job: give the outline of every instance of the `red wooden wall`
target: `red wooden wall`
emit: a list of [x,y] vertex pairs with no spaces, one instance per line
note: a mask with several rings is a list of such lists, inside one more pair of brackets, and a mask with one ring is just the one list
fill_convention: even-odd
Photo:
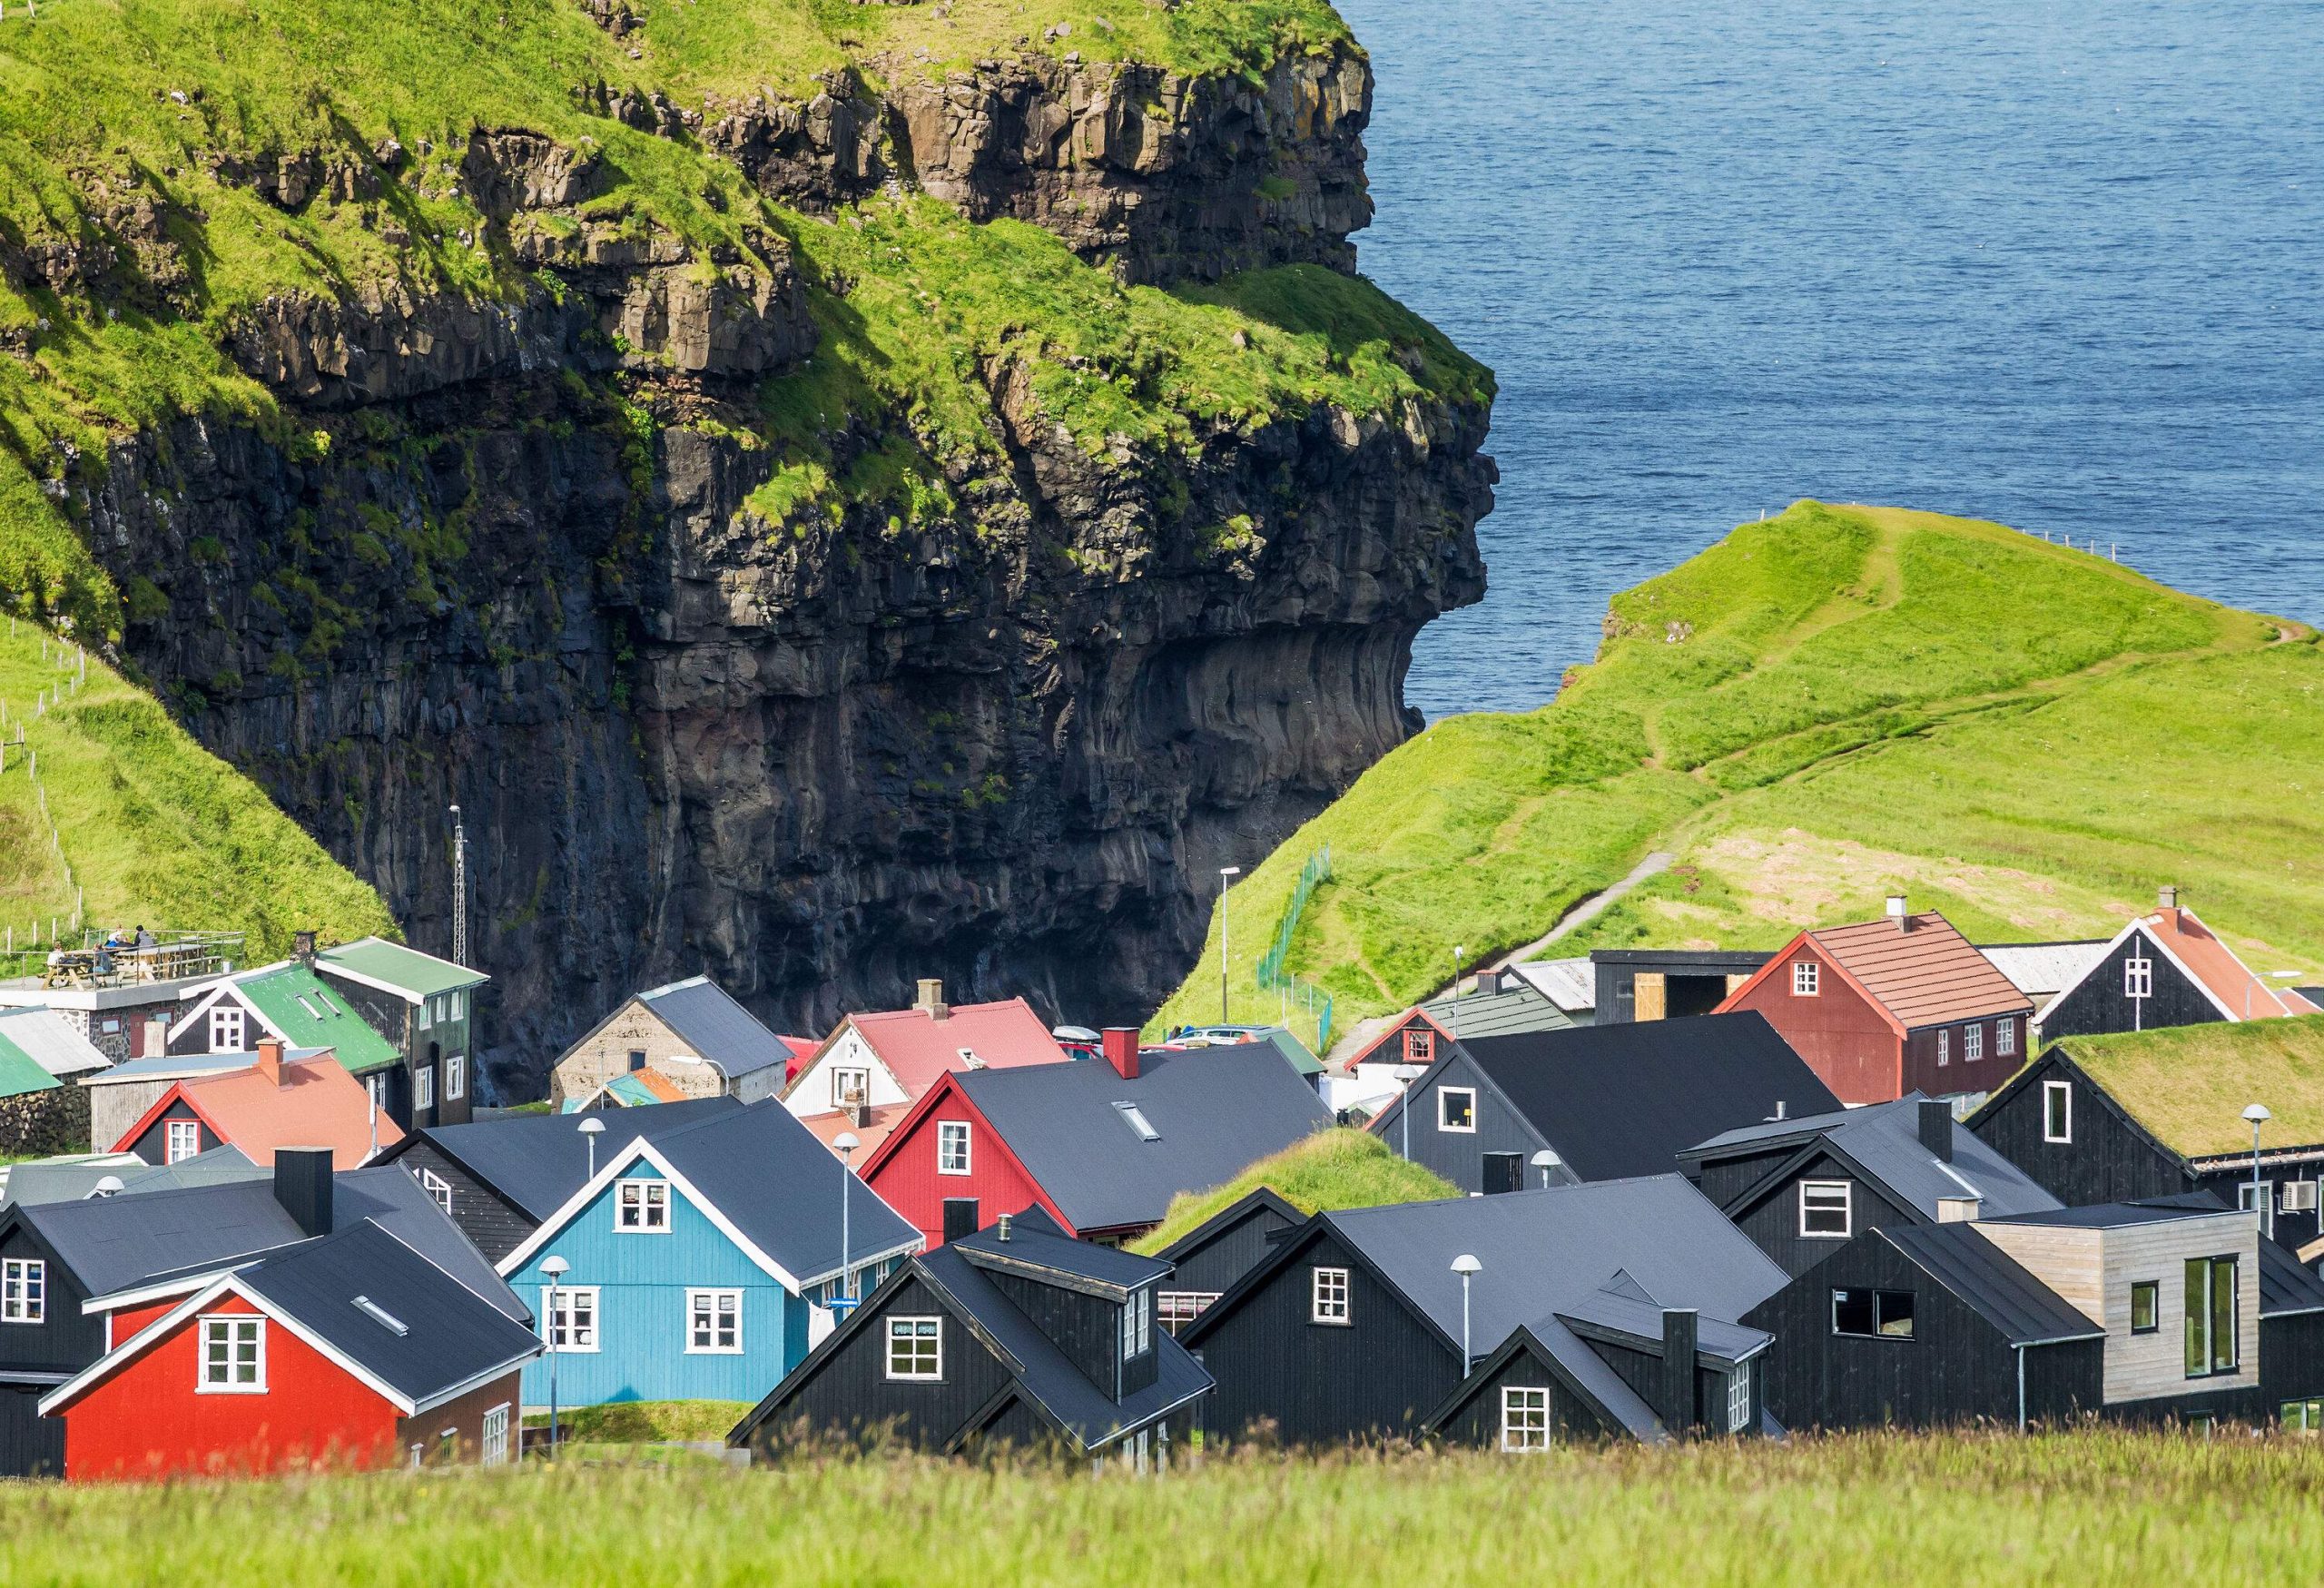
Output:
[[[1811,941],[1796,944],[1773,962],[1758,983],[1744,987],[1721,1006],[1722,1010],[1755,1010],[1759,1011],[1843,1102],[1853,1105],[1889,1101],[1902,1096],[1902,1041],[1881,1011],[1846,981]],[[1794,995],[1792,965],[1801,958],[1817,961],[1819,993],[1810,998]]]
[[[1000,1213],[1014,1213],[1037,1201],[1072,1229],[984,1119],[947,1078],[916,1122],[909,1123],[899,1138],[882,1145],[882,1155],[866,1175],[866,1183],[922,1234],[931,1250],[942,1243],[942,1204],[947,1198],[977,1198],[980,1225],[990,1225]],[[938,1124],[946,1120],[968,1122],[970,1128],[970,1173],[965,1177],[937,1172]]]

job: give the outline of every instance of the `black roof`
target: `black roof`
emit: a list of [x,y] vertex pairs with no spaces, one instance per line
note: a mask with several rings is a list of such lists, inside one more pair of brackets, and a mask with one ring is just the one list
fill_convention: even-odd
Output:
[[980,1267],[1121,1300],[1134,1289],[1167,1276],[1174,1267],[1170,1262],[1073,1238],[1038,1204],[1009,1217],[1009,1238],[1002,1239],[998,1223],[950,1243]]
[[371,1220],[367,1219],[271,1256],[238,1275],[238,1283],[417,1404],[423,1403],[537,1355],[540,1345],[532,1329],[506,1315]]
[[2271,1238],[2262,1237],[2257,1244],[2260,1254],[2259,1280],[2261,1317],[2324,1311],[2324,1281]]
[[[1956,1121],[1951,1128],[1952,1157],[1943,1159],[1924,1144],[1919,1134],[1920,1110],[1929,1100],[1917,1091],[1897,1100],[1798,1119],[1762,1122],[1729,1130],[1679,1155],[1689,1165],[1794,1148],[1826,1147],[1896,1200],[1934,1221],[1942,1218],[1942,1204],[1962,1198],[1977,1198],[1980,1217],[2054,1216],[2059,1200],[2006,1158]],[[1794,1158],[1728,1207],[1737,1215],[1783,1184],[1797,1161]]]
[[781,1040],[707,976],[699,976],[640,993],[637,999],[694,1049],[695,1055],[714,1063],[730,1080],[788,1062],[793,1054]]
[[1156,1256],[1174,1265],[1180,1264],[1256,1216],[1271,1213],[1289,1225],[1303,1224],[1309,1216],[1269,1187],[1262,1185],[1178,1238]]
[[[1051,1201],[1078,1230],[1099,1230],[1158,1223],[1175,1194],[1221,1186],[1252,1163],[1334,1123],[1318,1094],[1269,1044],[1249,1044],[1189,1050],[1147,1050],[1137,1080],[1126,1080],[1104,1060],[970,1070],[955,1075],[955,1081]],[[1146,1140],[1118,1104],[1137,1108],[1157,1139]]]
[[1583,1181],[1660,1174],[1672,1170],[1681,1151],[1730,1129],[1766,1120],[1781,1102],[1789,1115],[1837,1111],[1839,1100],[1758,1011],[1743,1011],[1666,1021],[1630,1022],[1465,1041],[1459,1045]]
[[1620,950],[1591,950],[1589,957],[1593,965],[1603,962],[1614,964],[1699,966],[1707,971],[1755,970],[1774,956],[1771,951],[1718,951],[1657,949]]
[[547,1218],[587,1181],[591,1159],[587,1139],[576,1128],[584,1119],[598,1120],[605,1128],[596,1138],[596,1162],[601,1167],[638,1135],[656,1135],[744,1107],[736,1099],[721,1097],[579,1114],[540,1114],[427,1128],[406,1137],[381,1155],[380,1161],[393,1162],[416,1141],[426,1140],[537,1221]]
[[1874,1230],[1858,1238],[1882,1238],[1984,1317],[2016,1346],[2102,1337],[2105,1331],[1977,1231],[1974,1222],[1964,1222],[1921,1226],[1891,1226]]

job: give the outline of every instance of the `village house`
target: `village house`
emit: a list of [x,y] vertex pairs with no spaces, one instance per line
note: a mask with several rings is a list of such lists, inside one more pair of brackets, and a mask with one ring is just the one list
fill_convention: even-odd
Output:
[[1801,932],[1719,1003],[1719,1012],[1755,1011],[1763,1015],[1846,1105],[1891,1101],[1915,1090],[1932,1097],[1989,1092],[2024,1063],[2032,1001],[1938,912],[1911,913],[1903,896],[1891,896],[1885,921]]
[[645,1083],[657,1097],[665,1087],[685,1100],[726,1095],[749,1104],[781,1093],[806,1043],[772,1031],[707,976],[694,976],[634,995],[565,1050],[552,1068],[550,1098],[560,1109],[573,1107],[625,1076],[654,1073],[663,1084]]
[[89,1140],[90,1093],[75,1082],[110,1068],[110,1061],[75,1026],[42,1005],[0,1009],[0,1158],[32,1157],[76,1150]]
[[[165,930],[143,933],[146,942],[112,942],[102,933],[91,932],[84,946],[53,951],[57,963],[42,975],[0,981],[0,1009],[46,1007],[113,1064],[161,1053],[167,1026],[190,991],[229,972],[242,952],[243,933]],[[113,937],[133,937],[126,929]]]
[[476,1001],[489,978],[484,973],[375,936],[318,951],[313,933],[301,932],[295,957],[398,1052],[399,1066],[371,1086],[381,1107],[405,1129],[419,1124],[458,1124],[471,1118],[476,1090]]
[[294,1056],[327,1051],[351,1075],[389,1123],[407,1129],[416,1117],[422,1123],[434,1123],[433,1107],[414,1115],[412,1086],[399,1049],[355,1011],[345,995],[326,986],[311,967],[297,959],[232,973],[191,990],[159,1050],[103,1078],[125,1086],[166,1075],[172,1061],[194,1064],[214,1060],[221,1070],[246,1064],[262,1039],[274,1039]]
[[1749,951],[1643,948],[1592,951],[1589,962],[1594,983],[1593,1007],[1596,1023],[1608,1024],[1687,1018],[1713,1012],[1770,960],[1767,952]]
[[2132,918],[2111,941],[2097,946],[2080,971],[2042,1008],[2037,1021],[2041,1041],[2175,1027],[2200,1023],[2298,1017],[2323,1012],[2290,985],[2291,972],[2263,976],[2254,972],[2191,911],[2180,905],[2176,887],[2163,887],[2154,913]]
[[376,1108],[368,1093],[328,1050],[302,1060],[287,1056],[278,1038],[263,1037],[251,1064],[172,1082],[111,1145],[110,1150],[132,1152],[151,1164],[172,1165],[230,1144],[261,1167],[270,1165],[279,1146],[329,1148],[340,1169],[356,1168],[403,1133]]
[[1162,1326],[1175,1336],[1262,1260],[1285,1234],[1305,1223],[1308,1216],[1270,1188],[1261,1185],[1154,1255],[1173,1267],[1167,1285],[1158,1292],[1157,1302]]

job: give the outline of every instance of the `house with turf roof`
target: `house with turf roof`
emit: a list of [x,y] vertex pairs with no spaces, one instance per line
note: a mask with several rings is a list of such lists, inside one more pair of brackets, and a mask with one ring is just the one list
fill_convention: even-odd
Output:
[[1157,1292],[1158,1322],[1175,1336],[1264,1258],[1276,1240],[1305,1222],[1308,1216],[1270,1187],[1261,1185],[1154,1254],[1173,1267],[1167,1286]]
[[231,1145],[261,1168],[272,1164],[277,1149],[329,1149],[338,1169],[354,1169],[404,1135],[328,1050],[307,1059],[291,1058],[276,1038],[265,1037],[250,1065],[173,1082],[109,1148],[133,1153],[151,1165],[173,1165]]
[[300,933],[298,957],[340,1001],[361,1018],[399,1054],[401,1066],[374,1087],[384,1110],[402,1126],[463,1123],[471,1119],[476,1085],[476,1000],[489,978],[484,973],[375,936],[335,947],[315,950],[311,933]]
[[197,1063],[214,1055],[251,1055],[262,1037],[274,1039],[294,1056],[329,1050],[392,1123],[408,1129],[409,1107],[399,1117],[394,1104],[409,1094],[399,1050],[306,964],[295,959],[232,973],[193,988],[169,1027],[163,1053],[123,1067],[116,1073],[126,1086],[149,1072],[158,1078],[174,1062]]

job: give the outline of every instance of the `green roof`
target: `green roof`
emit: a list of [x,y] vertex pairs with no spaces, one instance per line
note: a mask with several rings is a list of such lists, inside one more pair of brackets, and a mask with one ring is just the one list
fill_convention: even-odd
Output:
[[412,1003],[431,996],[480,984],[489,979],[486,974],[374,936],[317,952],[317,963],[361,982],[375,984],[400,994]]
[[1290,1031],[1282,1027],[1273,1027],[1263,1033],[1260,1040],[1272,1044],[1289,1061],[1295,1071],[1304,1077],[1310,1077],[1321,1073],[1324,1067],[1319,1059]]
[[293,963],[236,978],[234,983],[292,1048],[331,1048],[345,1070],[359,1075],[399,1060],[401,1052],[346,1004],[343,995],[326,987],[313,972],[300,964]]
[[2060,1039],[2058,1044],[2135,1119],[2172,1149],[2191,1158],[2250,1152],[2252,1136],[2240,1110],[2254,1101],[2267,1105],[2273,1117],[2261,1129],[2261,1150],[2324,1143],[2324,1015],[2213,1022],[2131,1034]]
[[5,1036],[0,1036],[0,1097],[14,1097],[57,1088],[61,1083],[41,1063]]

